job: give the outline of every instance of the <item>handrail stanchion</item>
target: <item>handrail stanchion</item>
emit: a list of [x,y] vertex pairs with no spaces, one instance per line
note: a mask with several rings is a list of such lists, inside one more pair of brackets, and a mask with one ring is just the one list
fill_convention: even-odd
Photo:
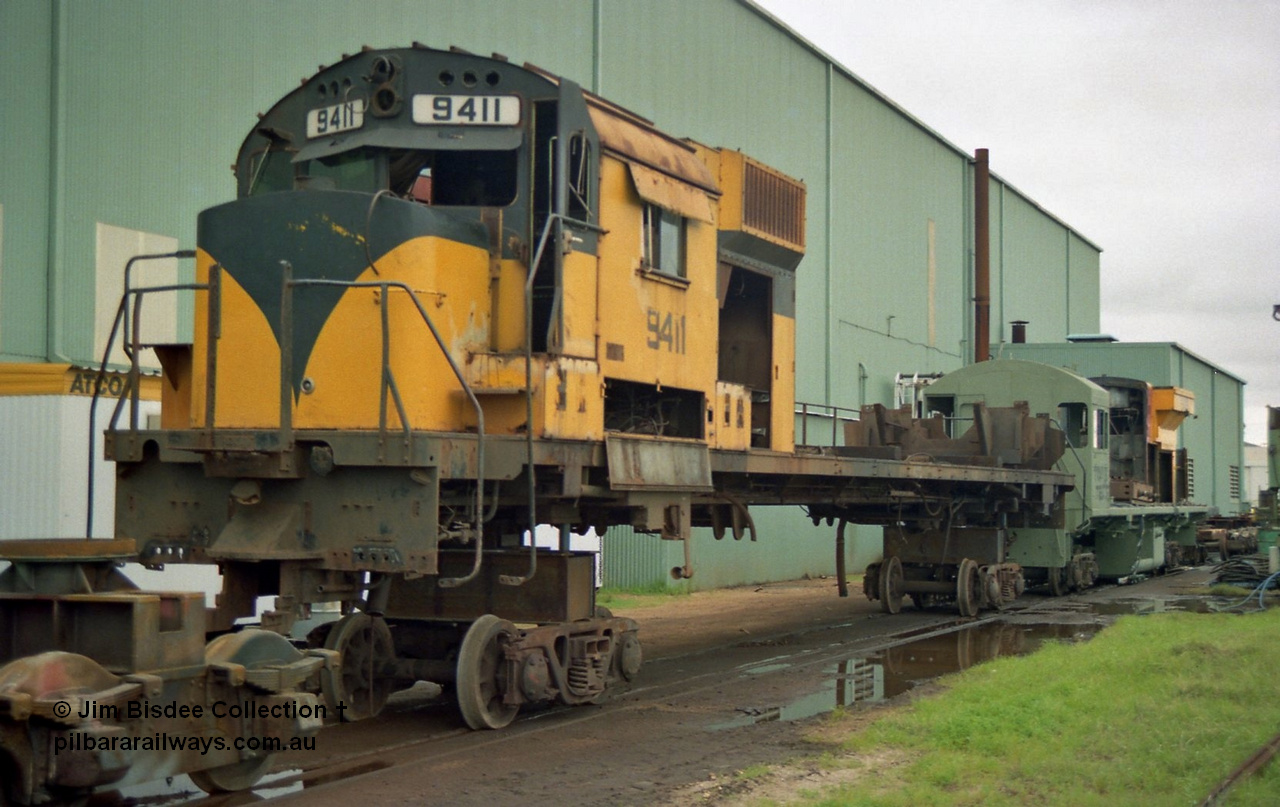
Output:
[[279,342],[280,346],[280,373],[279,446],[282,452],[292,447],[293,440],[292,431],[292,394],[291,385],[293,356],[292,351],[293,336],[292,313],[293,270],[290,262],[282,260],[281,301],[281,310]]
[[389,355],[390,347],[389,324],[389,307],[388,288],[386,283],[381,283],[380,288],[381,359],[379,393],[379,460],[384,459],[387,421],[387,382],[390,369]]
[[221,336],[221,266],[215,262],[209,269],[208,288],[206,351],[205,423],[208,434],[207,446],[212,449],[216,412],[217,343]]
[[141,316],[143,297],[141,292],[132,292],[135,296],[132,313],[131,357],[128,380],[130,399],[130,430],[136,432],[138,428],[138,411],[140,403],[140,345],[139,340]]

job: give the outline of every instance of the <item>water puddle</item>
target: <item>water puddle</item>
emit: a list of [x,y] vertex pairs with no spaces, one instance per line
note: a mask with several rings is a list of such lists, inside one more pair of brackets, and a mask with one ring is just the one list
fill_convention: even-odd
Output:
[[1013,614],[998,622],[989,622],[942,635],[928,636],[864,656],[842,660],[827,669],[827,685],[820,690],[780,705],[738,707],[739,717],[710,726],[711,731],[754,724],[802,719],[829,712],[889,700],[934,679],[998,657],[1029,654],[1049,641],[1074,642],[1088,640],[1110,621],[1088,611],[1068,610],[1062,613]]
[[1210,613],[1219,612],[1232,603],[1231,599],[1195,597],[1172,597],[1166,598],[1119,599],[1102,602],[1091,602],[1088,607],[1095,613],[1108,616],[1133,615],[1142,615],[1173,612]]
[[88,807],[175,807],[179,805],[200,805],[205,804],[229,807],[257,802],[304,791],[305,789],[389,767],[390,763],[375,761],[325,773],[307,773],[300,769],[289,769],[264,776],[253,789],[235,793],[226,793],[209,796],[199,789],[186,774],[179,775],[118,789],[96,792],[87,803]]

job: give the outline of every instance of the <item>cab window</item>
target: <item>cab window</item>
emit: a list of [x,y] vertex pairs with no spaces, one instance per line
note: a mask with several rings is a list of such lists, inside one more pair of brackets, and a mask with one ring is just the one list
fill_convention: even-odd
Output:
[[319,190],[346,190],[374,192],[384,185],[380,181],[382,156],[365,148],[311,160],[305,162],[305,179],[300,179],[303,187]]
[[494,151],[462,151],[399,151],[390,153],[390,189],[396,194],[437,206],[504,207],[514,202],[517,194],[518,154],[516,150]]
[[1058,424],[1065,434],[1067,445],[1077,448],[1087,447],[1089,443],[1088,428],[1089,424],[1087,406],[1082,403],[1060,403],[1058,407]]
[[678,214],[651,203],[646,203],[643,208],[642,237],[642,261],[647,269],[679,278],[688,278],[685,260],[686,220]]
[[1104,449],[1108,448],[1108,441],[1110,430],[1110,425],[1109,410],[1102,408],[1094,409],[1094,418],[1095,420],[1092,438],[1092,447],[1098,449]]
[[248,194],[253,195],[290,190],[294,187],[295,168],[292,162],[293,153],[273,145],[252,154],[250,161],[250,181]]
[[515,201],[518,183],[517,154],[516,150],[496,151],[442,151],[359,149],[306,161],[295,184],[299,189],[363,191],[371,193],[386,189],[397,195],[435,206],[504,207]]

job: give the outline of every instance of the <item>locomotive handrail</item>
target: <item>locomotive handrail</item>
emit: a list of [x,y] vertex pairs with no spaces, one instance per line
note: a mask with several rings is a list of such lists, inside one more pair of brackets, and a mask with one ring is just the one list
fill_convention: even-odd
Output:
[[559,223],[604,234],[608,231],[597,225],[571,218],[561,213],[550,213],[546,219],[535,251],[530,261],[524,289],[525,326],[525,357],[526,439],[528,482],[527,487],[530,537],[529,570],[524,576],[500,575],[499,582],[504,585],[518,586],[530,580],[536,572],[536,488],[534,454],[534,437],[532,367],[533,349],[533,287],[548,239],[555,223]]
[[[407,441],[412,439],[411,427],[390,366],[389,309],[389,290],[395,288],[405,292],[427,326],[476,413],[477,421],[477,437],[476,444],[477,466],[475,544],[475,555],[472,570],[465,576],[438,579],[437,586],[444,588],[459,587],[479,575],[482,563],[484,510],[484,444],[485,430],[483,409],[460,368],[455,361],[428,313],[408,284],[401,281],[343,281],[323,279],[292,279],[292,266],[286,261],[282,261],[284,295],[282,301],[282,315],[287,312],[290,316],[282,317],[282,350],[281,361],[282,393],[286,396],[282,403],[282,432],[285,428],[285,408],[292,409],[287,396],[289,380],[285,369],[292,359],[291,355],[286,358],[286,343],[291,354],[291,323],[292,289],[299,286],[320,286],[350,288],[376,288],[381,290],[382,360],[382,378],[380,386],[379,432],[385,439],[387,389],[391,390]],[[291,431],[291,419],[287,428]]]
[[[134,256],[127,261],[124,272],[124,288],[94,382],[89,411],[86,526],[85,540],[92,540],[95,483],[96,409],[106,375],[112,349],[123,324],[125,333],[123,337],[125,353],[130,360],[129,373],[112,415],[109,428],[114,430],[127,392],[131,403],[130,429],[136,432],[141,369],[139,364],[138,331],[142,294],[168,291],[209,290],[208,284],[173,284],[135,289],[130,288],[133,265],[138,261],[195,258],[195,250],[178,250],[170,253],[157,253]],[[132,294],[137,298],[131,313],[129,303]],[[134,328],[130,331],[129,322],[132,317]]]
[[[801,415],[801,436],[800,445],[808,446],[808,420],[810,416],[821,418],[830,418],[832,422],[831,437],[831,446],[837,446],[837,428],[840,422],[856,422],[860,420],[860,410],[828,404],[814,404],[803,402],[797,402],[794,407],[793,415]],[[852,417],[840,416],[841,412],[854,413]],[[820,411],[811,411],[811,408],[816,409]]]

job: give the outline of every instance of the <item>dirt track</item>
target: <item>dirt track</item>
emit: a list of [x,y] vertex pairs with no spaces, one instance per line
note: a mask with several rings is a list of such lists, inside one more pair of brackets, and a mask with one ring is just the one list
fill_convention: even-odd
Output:
[[[848,599],[839,599],[833,579],[822,579],[673,596],[652,607],[613,610],[640,622],[647,663],[638,680],[600,705],[523,714],[513,725],[500,732],[468,732],[452,704],[425,685],[396,696],[378,719],[326,728],[317,738],[317,750],[279,757],[275,785],[261,785],[253,794],[195,800],[198,805],[233,805],[268,798],[279,804],[356,805],[447,804],[451,805],[560,804],[676,805],[694,803],[735,803],[757,785],[733,776],[751,765],[781,762],[818,753],[805,738],[821,720],[792,719],[817,714],[847,703],[858,666],[890,643],[937,635],[938,645],[971,663],[981,660],[999,632],[978,632],[957,644],[956,624],[974,625],[943,609],[886,616],[854,586]],[[1084,602],[1178,595],[1204,579],[1195,571],[1123,588],[1110,587],[1062,600],[1027,593],[1017,605],[1059,613],[1064,625],[1100,623]],[[801,766],[773,779],[768,797],[780,798],[801,788],[824,784],[828,774]],[[882,697],[892,697],[890,660],[877,674]],[[1008,621],[984,616],[977,624],[998,628]]]

